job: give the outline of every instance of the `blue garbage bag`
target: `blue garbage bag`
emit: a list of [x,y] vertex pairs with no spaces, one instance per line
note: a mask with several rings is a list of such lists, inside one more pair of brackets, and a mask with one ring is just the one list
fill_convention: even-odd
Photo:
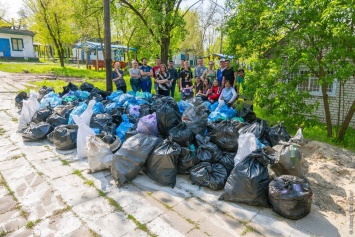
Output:
[[219,112],[214,111],[216,112],[209,113],[211,114],[208,117],[208,123],[215,122],[219,120],[224,120],[228,117],[224,114]]
[[182,100],[177,103],[178,105],[179,110],[181,114],[183,114],[185,110],[189,107],[193,106],[192,104],[186,101]]
[[112,92],[110,96],[107,96],[107,99],[112,100],[117,97],[125,93],[122,92],[124,91],[118,90],[113,92]]
[[216,101],[216,102],[212,104],[210,109],[212,112],[216,110],[219,104],[218,105],[218,101]]
[[104,103],[98,102],[96,102],[93,108],[93,114],[100,114],[105,112],[105,108],[103,104]]
[[123,114],[122,117],[123,122],[117,127],[116,131],[116,135],[120,138],[121,142],[124,142],[125,135],[128,130],[134,126],[134,124],[130,123],[128,118],[126,114]]
[[75,96],[81,100],[85,100],[88,99],[89,95],[90,97],[90,93],[86,91],[84,91],[78,90],[74,92]]
[[109,113],[110,113],[112,109],[118,108],[119,106],[117,102],[114,102],[107,104],[105,108],[106,112]]
[[131,101],[136,98],[133,98],[135,97],[129,94],[122,94],[118,96],[113,99],[113,101],[119,103],[117,104],[121,106],[124,105],[126,101]]
[[73,109],[69,116],[68,123],[69,124],[75,124],[75,123],[72,117],[73,115],[77,115],[79,116],[87,109],[88,105],[86,103],[82,102],[78,105],[78,106]]
[[223,114],[228,118],[231,119],[235,117],[236,117],[236,110],[231,107],[226,106],[228,105],[224,105],[216,112],[219,112]]
[[208,101],[203,102],[206,104],[208,110],[211,110],[211,106],[212,104]]
[[135,96],[138,101],[138,99],[142,99],[151,100],[152,98],[152,94],[148,92],[136,92]]
[[49,103],[52,108],[53,108],[57,106],[62,104],[62,98],[59,97],[59,95],[53,92],[49,92],[51,93],[46,94],[42,99],[40,103],[40,108],[45,108]]
[[137,99],[137,98],[136,96],[137,102],[136,100],[137,105],[148,104],[149,105],[150,104],[147,100],[143,99]]
[[91,128],[95,133],[96,135],[100,134],[100,129],[98,128]]
[[131,91],[128,91],[127,94],[132,96],[135,97],[136,93],[136,91],[135,93],[132,89]]

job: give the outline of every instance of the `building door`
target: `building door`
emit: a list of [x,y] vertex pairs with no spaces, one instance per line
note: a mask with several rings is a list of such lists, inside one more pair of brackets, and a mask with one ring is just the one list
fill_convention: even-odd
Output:
[[9,39],[0,38],[0,52],[2,52],[4,57],[11,57],[10,43]]

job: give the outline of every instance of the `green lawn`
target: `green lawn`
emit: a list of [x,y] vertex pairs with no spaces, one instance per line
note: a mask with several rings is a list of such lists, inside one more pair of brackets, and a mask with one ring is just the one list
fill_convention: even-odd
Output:
[[85,65],[80,65],[80,69],[73,65],[68,65],[64,67],[60,67],[58,63],[57,64],[47,63],[8,63],[2,62],[0,65],[0,71],[8,72],[13,73],[22,73],[27,70],[29,73],[38,74],[54,74],[55,76],[59,76],[74,77],[90,79],[105,79],[105,71],[101,71],[89,70],[85,68]]

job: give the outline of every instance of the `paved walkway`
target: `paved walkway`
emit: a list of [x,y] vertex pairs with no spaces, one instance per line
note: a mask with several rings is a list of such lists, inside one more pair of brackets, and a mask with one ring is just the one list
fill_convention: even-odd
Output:
[[273,213],[271,209],[218,201],[221,191],[218,192],[192,185],[187,176],[178,176],[175,189],[161,186],[143,174],[121,188],[115,186],[109,171],[87,174],[88,164],[86,159],[75,159],[76,150],[64,151],[56,150],[54,146],[46,140],[40,142],[24,143],[20,134],[16,133],[19,115],[18,110],[13,106],[16,93],[27,85],[25,81],[14,81],[10,74],[0,73],[0,236],[116,236],[216,236],[220,237],[235,236],[332,236],[348,236],[348,226],[337,226],[314,205],[311,213],[306,217],[297,221],[288,220]]

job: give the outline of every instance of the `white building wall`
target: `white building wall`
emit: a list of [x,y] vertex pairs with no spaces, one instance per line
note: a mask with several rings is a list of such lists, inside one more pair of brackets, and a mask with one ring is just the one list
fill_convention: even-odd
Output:
[[[10,43],[11,55],[11,57],[19,57],[23,58],[28,57],[32,57],[30,58],[36,57],[34,50],[33,43],[33,37],[28,35],[9,34],[5,33],[0,33],[0,38],[5,38],[9,39]],[[12,45],[11,38],[14,38],[23,39],[23,51],[13,51],[12,49]]]

